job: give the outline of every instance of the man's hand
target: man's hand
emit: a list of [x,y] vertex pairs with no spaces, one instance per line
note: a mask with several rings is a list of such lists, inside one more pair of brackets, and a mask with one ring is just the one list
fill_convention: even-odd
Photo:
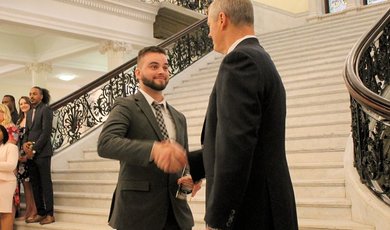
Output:
[[151,157],[155,164],[162,170],[167,173],[175,173],[183,169],[187,163],[187,159],[184,148],[176,142],[167,140],[162,142],[156,142],[153,147]]
[[24,143],[22,147],[24,152],[25,152],[28,159],[32,159],[33,158],[35,153],[33,152],[32,147],[33,143],[31,142],[27,142],[25,143]]
[[202,181],[201,179],[198,183],[194,183],[190,175],[186,175],[178,179],[178,184],[183,184],[183,186],[189,187],[193,188],[192,189],[191,197],[194,197],[199,190],[201,189]]

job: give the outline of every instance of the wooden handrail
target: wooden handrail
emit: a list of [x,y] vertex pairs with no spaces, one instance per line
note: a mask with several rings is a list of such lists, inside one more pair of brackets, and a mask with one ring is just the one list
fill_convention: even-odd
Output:
[[369,47],[371,43],[375,40],[378,35],[385,27],[390,21],[390,9],[382,16],[382,17],[366,34],[362,36],[359,40],[354,46],[348,56],[345,63],[344,74],[344,79],[350,95],[360,103],[371,110],[387,119],[390,119],[390,100],[387,99],[373,92],[366,87],[363,83],[358,75],[358,63],[364,53]]

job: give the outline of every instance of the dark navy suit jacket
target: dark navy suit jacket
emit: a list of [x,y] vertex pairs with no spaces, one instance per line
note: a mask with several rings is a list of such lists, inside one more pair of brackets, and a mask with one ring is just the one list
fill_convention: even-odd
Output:
[[206,189],[206,212],[205,221],[212,227],[224,229],[251,230],[255,229],[268,230],[293,230],[298,229],[295,200],[287,163],[285,151],[285,131],[286,101],[285,90],[280,77],[270,57],[260,45],[256,38],[247,38],[239,43],[235,49],[224,57],[219,70],[216,81],[209,99],[209,103],[202,133],[203,153],[189,155],[190,168],[193,179],[197,180],[205,176],[207,182]]

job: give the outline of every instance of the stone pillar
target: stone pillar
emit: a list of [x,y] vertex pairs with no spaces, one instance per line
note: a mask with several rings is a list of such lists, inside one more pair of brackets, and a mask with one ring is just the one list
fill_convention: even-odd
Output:
[[32,82],[32,86],[37,86],[45,88],[47,87],[47,80],[48,74],[52,72],[52,65],[49,63],[29,63],[27,64],[26,65],[26,72],[30,74],[31,76]]
[[324,0],[308,0],[308,4],[309,16],[307,17],[315,17],[320,16],[324,14],[325,14],[325,8],[324,4],[325,4]]
[[126,53],[128,53],[132,50],[132,46],[124,42],[110,41],[103,41],[100,45],[100,46],[99,50],[101,54],[106,54],[107,58],[107,63],[108,71],[110,71],[116,68],[126,62]]
[[354,9],[358,8],[363,4],[361,0],[346,0],[347,4],[347,9]]

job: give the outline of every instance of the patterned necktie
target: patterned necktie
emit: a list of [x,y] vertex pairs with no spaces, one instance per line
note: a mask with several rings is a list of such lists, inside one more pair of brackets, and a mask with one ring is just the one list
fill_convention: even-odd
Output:
[[153,102],[152,105],[156,111],[156,119],[159,126],[164,139],[165,140],[169,139],[169,137],[166,126],[164,120],[163,115],[161,109],[163,105],[161,104],[156,103],[158,102]]

